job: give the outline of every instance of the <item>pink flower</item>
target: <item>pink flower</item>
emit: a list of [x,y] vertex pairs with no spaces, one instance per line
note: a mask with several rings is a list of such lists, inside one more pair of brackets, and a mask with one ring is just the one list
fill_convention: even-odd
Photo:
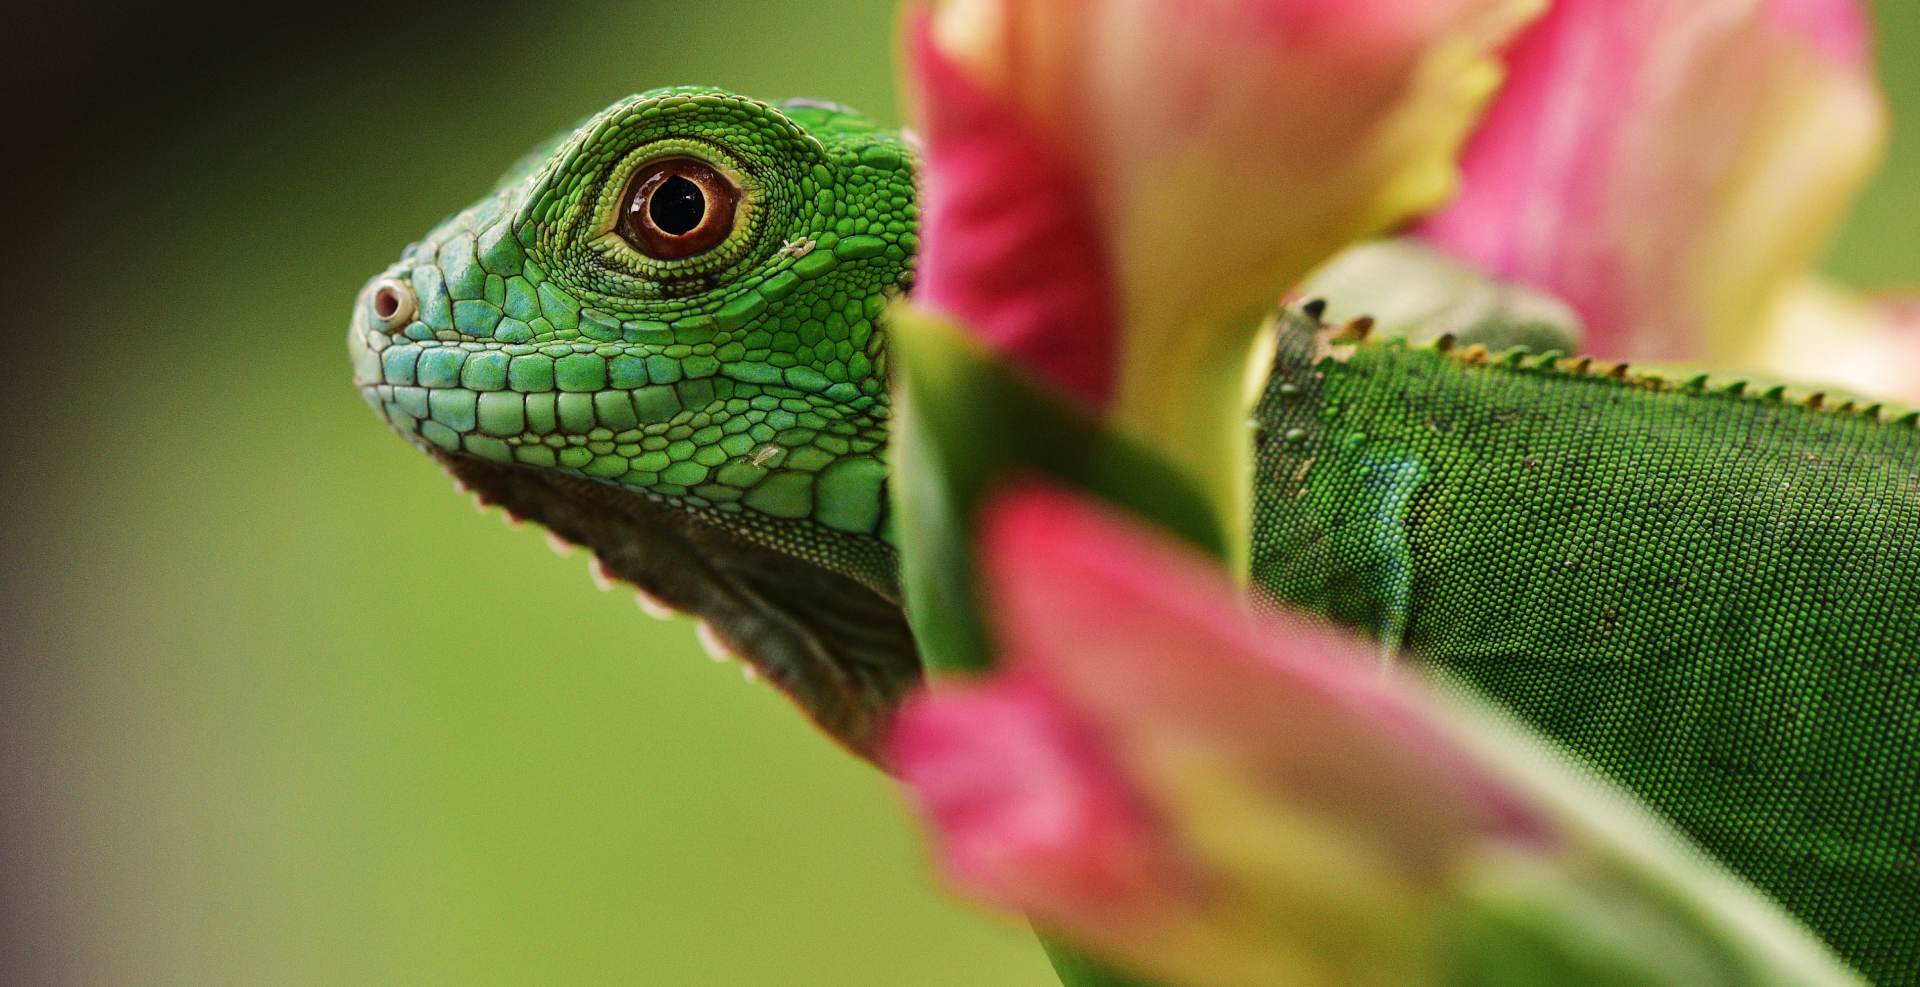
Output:
[[1146,900],[1183,880],[1177,865],[1163,856],[1164,846],[1146,811],[1106,759],[1096,740],[1041,678],[1013,672],[988,685],[956,684],[933,702],[923,699],[900,721],[890,740],[890,760],[912,773],[919,808],[945,836],[942,861],[952,881],[1008,908],[1042,896],[1068,909],[1102,909]]
[[1190,475],[1218,479],[1214,497],[1221,518],[1243,517],[1248,452],[1235,422],[1244,417],[1243,371],[1262,316],[1307,271],[1356,238],[1395,225],[1441,202],[1453,187],[1455,154],[1499,76],[1490,54],[1539,7],[1537,0],[948,0],[910,15],[908,46],[924,151],[922,231],[914,297],[920,306],[960,323],[990,347],[1145,441]]
[[1482,907],[1542,915],[1604,899],[1631,902],[1668,956],[1736,956],[1818,979],[1838,967],[1790,922],[1688,853],[1628,800],[1583,779],[1486,710],[1455,704],[1382,667],[1371,646],[1305,618],[1257,622],[1235,605],[1232,586],[1207,564],[1103,511],[1059,492],[1030,489],[1004,496],[988,509],[980,551],[989,604],[1005,649],[998,674],[978,682],[940,683],[903,707],[888,745],[889,758],[934,834],[943,870],[956,888],[987,903],[1023,910],[1042,928],[1152,976],[1183,984],[1427,982],[1456,956],[1459,931]]
[[1464,189],[1450,207],[1420,225],[1420,235],[1494,275],[1548,291],[1571,303],[1587,325],[1587,348],[1598,355],[1653,360],[1710,356],[1736,361],[1750,357],[1762,344],[1791,290],[1820,253],[1882,153],[1888,116],[1872,73],[1867,18],[1858,0],[1555,0],[1548,15],[1524,32],[1506,53],[1509,78],[1462,158]]
[[915,297],[931,308],[961,316],[982,340],[1091,406],[1106,405],[1114,386],[1119,328],[1111,272],[1091,189],[1034,124],[1022,118],[1003,97],[974,81],[934,44],[924,14],[914,20],[909,41],[921,97],[921,117],[927,178]]

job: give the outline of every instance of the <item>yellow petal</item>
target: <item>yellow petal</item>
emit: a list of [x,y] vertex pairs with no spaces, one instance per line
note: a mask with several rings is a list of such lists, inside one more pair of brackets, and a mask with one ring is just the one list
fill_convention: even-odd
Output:
[[1750,101],[1738,154],[1724,173],[1688,272],[1704,327],[1699,351],[1714,359],[1740,361],[1753,349],[1757,327],[1782,318],[1769,315],[1774,305],[1794,303],[1795,285],[1818,259],[1859,192],[1884,156],[1889,120],[1883,96],[1864,66],[1839,62],[1805,38],[1781,32],[1777,25],[1759,24],[1748,29],[1756,37],[1728,54],[1728,63],[1715,74],[1720,91],[1703,94],[1699,114],[1721,113],[1736,103]]

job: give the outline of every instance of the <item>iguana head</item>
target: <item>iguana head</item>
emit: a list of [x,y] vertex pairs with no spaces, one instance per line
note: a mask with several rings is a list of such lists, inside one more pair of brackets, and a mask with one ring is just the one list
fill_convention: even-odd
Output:
[[912,155],[898,137],[843,107],[809,100],[770,104],[709,88],[671,88],[623,99],[512,169],[492,193],[438,225],[360,292],[348,337],[357,386],[380,415],[481,497],[593,551],[602,574],[631,583],[649,599],[696,615],[721,645],[753,662],[837,738],[869,752],[878,716],[918,674],[917,658],[897,603],[884,488],[884,444],[888,413],[882,307],[909,277],[916,225]]

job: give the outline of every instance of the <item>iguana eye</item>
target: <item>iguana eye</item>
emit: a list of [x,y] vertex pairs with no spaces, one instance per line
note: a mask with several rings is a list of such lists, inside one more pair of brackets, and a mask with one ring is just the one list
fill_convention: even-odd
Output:
[[672,158],[646,165],[635,174],[628,186],[619,224],[619,232],[635,249],[652,258],[666,260],[681,258],[709,250],[723,242],[732,231],[740,192],[728,178],[710,166],[690,158]]

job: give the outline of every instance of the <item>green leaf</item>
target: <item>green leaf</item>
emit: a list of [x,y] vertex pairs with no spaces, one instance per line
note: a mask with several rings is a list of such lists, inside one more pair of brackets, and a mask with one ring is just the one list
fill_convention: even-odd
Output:
[[905,601],[926,668],[933,671],[976,670],[989,666],[993,650],[980,614],[971,554],[977,507],[996,490],[1023,477],[1054,479],[1099,496],[1150,521],[1216,557],[1225,551],[1225,535],[1215,524],[1203,490],[1142,445],[1117,434],[1024,375],[1000,363],[961,330],[937,316],[901,303],[889,310],[893,356],[902,371],[897,389],[892,496],[897,523]]
[[1099,961],[1065,944],[1041,934],[1040,942],[1064,987],[1157,987],[1152,982],[1117,973],[1100,965]]

